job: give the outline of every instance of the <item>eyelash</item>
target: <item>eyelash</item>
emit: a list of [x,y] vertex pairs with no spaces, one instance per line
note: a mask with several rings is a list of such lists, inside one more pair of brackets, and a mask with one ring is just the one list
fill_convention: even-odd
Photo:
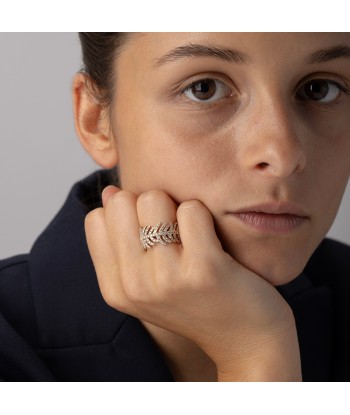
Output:
[[[308,83],[314,81],[323,81],[336,86],[339,90],[348,95],[350,95],[350,89],[331,79],[316,78],[306,82],[302,87],[303,87]],[[183,96],[185,92],[191,89],[196,85],[201,82],[212,81],[217,81],[223,83],[225,83],[219,79],[206,77],[207,78],[201,78],[192,82],[183,88],[179,93],[180,96]],[[314,103],[315,104],[322,107],[331,108],[340,103],[337,98],[333,103],[319,103],[315,100]],[[192,103],[208,107],[213,104],[209,104],[201,103],[196,101],[192,101]],[[307,98],[302,99],[307,101]],[[214,104],[217,103],[214,100]]]
[[[206,78],[201,78],[191,82],[191,83],[184,87],[182,89],[178,95],[183,96],[187,90],[188,91],[196,85],[202,82],[213,81],[217,81],[227,86],[227,84],[221,80],[217,78],[213,77],[204,77]],[[197,101],[192,101],[190,100],[192,104],[205,108],[207,108],[218,103],[216,101],[209,103],[205,103],[205,101],[201,102]]]
[[[320,78],[316,78],[306,82],[308,83],[314,81],[323,81],[327,83],[335,86],[341,91],[347,95],[350,95],[350,89],[343,85],[333,80]],[[331,108],[339,104],[341,100],[337,99],[332,103],[318,103],[316,100],[315,103],[316,105],[327,108]],[[304,83],[303,87],[305,85]]]

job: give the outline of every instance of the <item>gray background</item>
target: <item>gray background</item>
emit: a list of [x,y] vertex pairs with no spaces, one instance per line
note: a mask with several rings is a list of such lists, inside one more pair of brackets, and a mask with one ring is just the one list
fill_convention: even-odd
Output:
[[[0,259],[19,254],[28,252],[37,237],[47,225],[63,204],[72,185],[90,173],[100,168],[85,151],[79,141],[74,128],[71,86],[74,74],[81,68],[81,52],[77,33],[0,33],[0,86],[0,180],[1,192],[0,215]],[[350,244],[350,183],[335,221],[327,236]]]

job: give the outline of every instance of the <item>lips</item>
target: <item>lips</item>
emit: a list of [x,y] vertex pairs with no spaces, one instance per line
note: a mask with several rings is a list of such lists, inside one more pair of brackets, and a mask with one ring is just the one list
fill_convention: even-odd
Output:
[[228,212],[246,225],[261,232],[269,232],[280,233],[292,231],[305,223],[308,218],[308,216],[304,210],[298,206],[288,202],[278,203],[267,203],[248,207],[239,209],[233,212]]
[[240,208],[236,210],[228,213],[247,213],[245,212],[254,213],[262,213],[279,215],[284,214],[296,216],[304,218],[308,217],[307,213],[300,207],[292,203],[288,202],[281,202],[277,203],[265,203],[248,207]]
[[234,213],[232,214],[243,222],[243,223],[260,231],[271,232],[284,232],[291,231],[303,224],[307,219],[299,216],[287,214],[278,214],[256,213],[244,212],[246,213]]

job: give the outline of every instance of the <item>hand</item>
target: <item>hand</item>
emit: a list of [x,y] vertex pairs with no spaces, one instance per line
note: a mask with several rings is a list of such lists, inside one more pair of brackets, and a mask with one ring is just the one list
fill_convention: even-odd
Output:
[[[102,193],[103,206],[88,213],[85,220],[85,228],[88,246],[95,268],[101,293],[107,304],[114,308],[189,339],[203,349],[216,365],[227,373],[229,368],[233,370],[263,356],[265,349],[276,343],[281,344],[281,339],[296,333],[292,310],[272,284],[243,266],[223,250],[214,228],[213,217],[205,205],[197,200],[185,201],[178,206],[164,191],[147,191],[138,196],[133,192],[109,186]],[[182,244],[155,245],[146,251],[142,248],[139,238],[139,226],[178,221]]]

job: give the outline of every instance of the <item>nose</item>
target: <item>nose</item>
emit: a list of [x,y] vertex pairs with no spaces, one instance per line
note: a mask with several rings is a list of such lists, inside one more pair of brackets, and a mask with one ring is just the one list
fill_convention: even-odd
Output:
[[[241,160],[244,165],[245,169],[253,170],[263,175],[278,178],[288,177],[294,173],[299,173],[305,168],[306,160],[305,150],[301,138],[302,126],[295,117],[288,105],[282,101],[281,97],[274,99],[270,96],[259,105],[252,109],[249,120],[245,122],[244,133],[246,139],[239,140],[242,144],[241,151]],[[299,128],[299,134],[296,133]]]

